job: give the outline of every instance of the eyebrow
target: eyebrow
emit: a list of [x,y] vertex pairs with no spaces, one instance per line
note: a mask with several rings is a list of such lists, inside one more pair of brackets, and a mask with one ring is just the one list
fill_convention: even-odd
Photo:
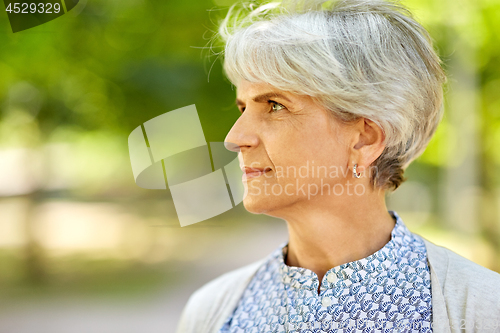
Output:
[[[289,102],[291,102],[287,97],[282,94],[278,93],[276,93],[270,92],[272,93],[267,93],[256,96],[252,99],[255,102],[260,103],[267,102],[269,99],[280,98]],[[236,99],[236,103],[238,106],[245,105],[245,103],[238,99]]]

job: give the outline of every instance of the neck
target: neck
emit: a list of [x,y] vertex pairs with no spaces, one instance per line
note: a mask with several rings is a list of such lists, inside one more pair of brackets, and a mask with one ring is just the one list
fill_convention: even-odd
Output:
[[391,240],[391,233],[395,224],[394,220],[387,210],[382,190],[379,194],[375,192],[362,196],[354,196],[350,198],[335,198],[324,196],[288,207],[286,214],[282,214],[287,223],[289,235],[288,252],[286,260],[286,265],[306,268],[316,273],[321,285],[321,281],[327,271],[334,267],[364,258],[376,252]]

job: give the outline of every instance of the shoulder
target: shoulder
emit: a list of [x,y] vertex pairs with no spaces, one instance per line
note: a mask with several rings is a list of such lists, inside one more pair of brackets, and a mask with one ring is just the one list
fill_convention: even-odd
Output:
[[480,317],[489,318],[498,318],[500,311],[500,274],[475,263],[442,246],[439,246],[421,237],[424,241],[426,246],[429,264],[431,269],[435,274],[439,283],[431,283],[435,286],[439,286],[451,317],[454,313],[463,317],[472,315],[476,318]]
[[498,285],[500,288],[500,274],[484,267],[446,248],[435,244],[422,237],[426,246],[428,257],[431,264],[437,272],[439,278],[448,280],[442,282],[451,282],[449,279],[459,275],[462,281],[483,286],[485,282],[491,282]]
[[262,259],[255,262],[224,274],[207,283],[193,293],[189,299],[183,311],[178,325],[177,332],[208,332],[223,324],[223,320],[228,317],[239,300],[246,287],[255,273],[264,263],[266,259]]
[[250,279],[260,266],[263,264],[264,260],[260,260],[253,263],[226,273],[207,283],[193,293],[192,298],[199,301],[208,300],[212,301],[216,298],[224,299],[227,296],[226,291],[232,291],[243,285],[246,287],[245,282],[249,282]]

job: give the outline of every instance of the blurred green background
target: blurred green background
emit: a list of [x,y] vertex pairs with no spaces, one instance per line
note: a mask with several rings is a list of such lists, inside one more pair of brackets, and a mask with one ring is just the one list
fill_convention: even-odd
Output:
[[[0,311],[0,331],[17,332],[60,332],[88,332],[82,322],[95,319],[107,325],[93,327],[93,332],[140,332],[140,324],[119,328],[113,325],[131,316],[120,312],[101,318],[80,316],[105,300],[109,311],[117,304],[141,304],[137,299],[158,299],[141,309],[158,304],[148,332],[172,330],[189,294],[203,283],[223,272],[264,256],[287,238],[284,221],[247,214],[241,206],[204,222],[180,228],[169,191],[145,190],[135,186],[128,155],[127,138],[133,129],[153,117],[190,104],[196,104],[207,141],[222,141],[239,114],[234,104],[235,91],[223,75],[220,59],[207,57],[209,40],[231,1],[207,1],[92,0],[80,2],[75,9],[46,24],[13,35],[5,12],[0,13]],[[427,150],[405,173],[409,180],[388,197],[388,206],[399,213],[410,229],[491,269],[500,271],[500,7],[499,0],[403,0],[432,35],[449,77],[446,87],[445,117]],[[66,302],[82,304],[89,301],[89,308],[74,310],[80,317],[63,323],[39,318],[56,318]],[[54,306],[49,314],[39,311],[45,306]],[[20,323],[31,319],[33,324]]]

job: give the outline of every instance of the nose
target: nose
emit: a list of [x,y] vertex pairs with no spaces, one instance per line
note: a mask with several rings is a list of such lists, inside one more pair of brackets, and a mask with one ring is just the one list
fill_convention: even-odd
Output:
[[249,111],[245,111],[238,119],[232,127],[226,137],[224,142],[226,149],[234,152],[238,152],[258,146],[259,140],[257,119],[251,115]]

